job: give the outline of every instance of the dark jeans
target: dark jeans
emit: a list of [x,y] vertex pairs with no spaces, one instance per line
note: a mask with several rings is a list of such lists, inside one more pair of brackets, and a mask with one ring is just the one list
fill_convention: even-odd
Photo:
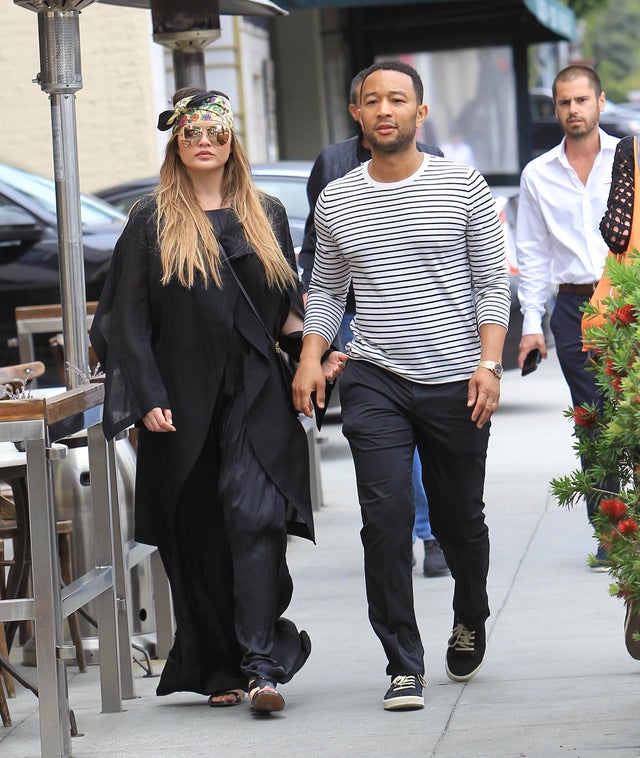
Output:
[[474,628],[489,616],[486,584],[489,562],[489,535],[484,519],[483,491],[489,424],[479,431],[470,419],[470,410],[466,407],[468,382],[464,381],[437,385],[422,385],[406,380],[367,362],[351,360],[341,378],[343,432],[349,442],[354,460],[363,524],[361,534],[364,550],[365,578],[370,620],[388,658],[387,674],[424,673],[424,653],[414,613],[412,577],[412,532],[415,516],[412,476],[413,451],[417,444],[422,464],[425,487],[429,495],[431,527],[443,550],[455,582],[453,607],[456,618],[469,628]]
[[[587,299],[583,295],[559,292],[550,321],[550,326],[555,339],[556,353],[564,376],[569,388],[573,407],[588,403],[600,408],[602,404],[602,398],[596,385],[594,372],[587,368],[591,357],[590,353],[582,351],[582,340],[581,327],[582,313],[580,309]],[[590,521],[604,496],[597,494],[587,498],[587,514]],[[618,492],[618,483],[614,481],[600,483],[600,488],[610,492]],[[583,470],[589,467],[589,461],[582,456],[581,463]]]

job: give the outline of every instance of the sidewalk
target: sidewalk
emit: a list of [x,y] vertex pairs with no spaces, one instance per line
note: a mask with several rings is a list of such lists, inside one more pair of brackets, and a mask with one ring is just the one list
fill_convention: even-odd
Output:
[[[640,662],[630,658],[623,644],[623,602],[608,596],[609,575],[589,572],[585,559],[595,548],[584,509],[561,510],[549,494],[549,480],[574,468],[570,423],[561,415],[570,400],[554,354],[535,373],[524,379],[514,370],[503,378],[501,408],[494,421],[489,450],[485,502],[492,547],[489,593],[491,608],[487,654],[481,671],[469,684],[450,683],[444,671],[444,656],[452,622],[450,577],[424,578],[420,572],[422,548],[416,544],[415,597],[425,650],[427,672],[426,709],[415,712],[383,712],[381,700],[388,683],[383,652],[368,623],[363,584],[360,522],[351,457],[338,423],[327,423],[322,432],[324,507],[316,514],[317,546],[295,538],[289,544],[289,562],[295,585],[294,600],[287,615],[311,635],[314,650],[306,666],[282,691],[288,703],[284,713],[265,718],[250,717],[247,706],[213,710],[202,697],[186,693],[157,699],[154,692],[158,678],[147,678],[136,668],[136,699],[123,702],[124,713],[101,715],[98,666],[83,675],[69,668],[70,700],[81,734],[72,741],[75,758],[275,757],[282,758],[387,758],[395,755],[446,758],[632,758],[640,756]],[[17,684],[17,699],[9,701],[14,728],[0,728],[1,758],[36,758],[40,753],[37,700]],[[162,662],[153,661],[157,673]]]

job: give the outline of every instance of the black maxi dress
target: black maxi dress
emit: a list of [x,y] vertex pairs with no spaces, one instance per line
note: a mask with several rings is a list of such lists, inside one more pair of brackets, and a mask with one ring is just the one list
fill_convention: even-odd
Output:
[[[300,291],[280,292],[267,287],[262,263],[247,243],[233,210],[208,211],[226,261],[222,267],[222,287],[197,283],[189,290],[174,281],[163,287],[157,241],[155,200],[150,196],[135,207],[119,240],[91,330],[91,342],[106,374],[103,428],[108,439],[132,424],[140,425],[135,496],[135,540],[158,546],[171,585],[176,619],[176,637],[156,691],[160,695],[187,690],[207,695],[221,690],[247,687],[247,681],[258,676],[280,683],[287,682],[304,663],[310,652],[310,638],[282,615],[291,600],[292,584],[285,558],[287,533],[314,539],[306,436],[293,408],[274,347],[227,267],[232,265],[268,329],[277,338],[291,306],[301,311]],[[295,271],[295,259],[284,207],[276,199],[265,198],[266,209],[281,248]],[[139,422],[152,407],[171,407],[175,433],[151,433]]]

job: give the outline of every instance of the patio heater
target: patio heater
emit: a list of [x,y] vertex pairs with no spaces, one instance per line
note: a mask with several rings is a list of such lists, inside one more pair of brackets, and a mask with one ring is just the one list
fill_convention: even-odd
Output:
[[66,368],[66,386],[71,389],[88,380],[88,340],[86,330],[86,303],[82,240],[75,112],[75,92],[82,88],[79,31],[79,12],[94,0],[13,0],[16,4],[38,13],[38,26],[41,70],[34,81],[50,96],[54,171],[58,226],[59,264],[63,328],[66,364],[74,369]]
[[[88,339],[86,329],[86,307],[75,108],[75,93],[82,88],[79,27],[79,13],[95,0],[14,0],[15,4],[37,13],[41,70],[34,80],[50,98],[54,171],[56,194],[62,315],[66,365],[66,385],[69,390],[89,380]],[[269,0],[182,0],[179,4],[172,0],[111,0],[110,4],[138,8],[151,8],[154,40],[173,49],[177,87],[187,85],[204,86],[204,47],[220,36],[219,14],[240,15],[276,15],[287,13]]]
[[172,50],[176,90],[187,85],[206,89],[204,57],[204,48],[220,37],[220,15],[274,16],[288,13],[269,0],[181,0],[180,4],[173,0],[102,0],[105,4],[151,9],[154,41]]

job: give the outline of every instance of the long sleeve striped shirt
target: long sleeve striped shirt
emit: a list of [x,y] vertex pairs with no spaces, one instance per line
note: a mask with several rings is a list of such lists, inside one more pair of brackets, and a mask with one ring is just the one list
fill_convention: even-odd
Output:
[[350,280],[353,284],[356,298],[356,315],[352,323],[353,339],[349,348],[351,359],[368,361],[410,380],[428,385],[468,379],[476,369],[480,355],[479,326],[489,323],[509,326],[510,290],[504,250],[504,238],[491,193],[483,177],[473,168],[426,154],[420,167],[413,175],[399,182],[381,183],[370,178],[367,162],[326,186],[318,200],[315,213],[317,247],[305,314],[304,334],[321,334],[330,344],[339,329]]

